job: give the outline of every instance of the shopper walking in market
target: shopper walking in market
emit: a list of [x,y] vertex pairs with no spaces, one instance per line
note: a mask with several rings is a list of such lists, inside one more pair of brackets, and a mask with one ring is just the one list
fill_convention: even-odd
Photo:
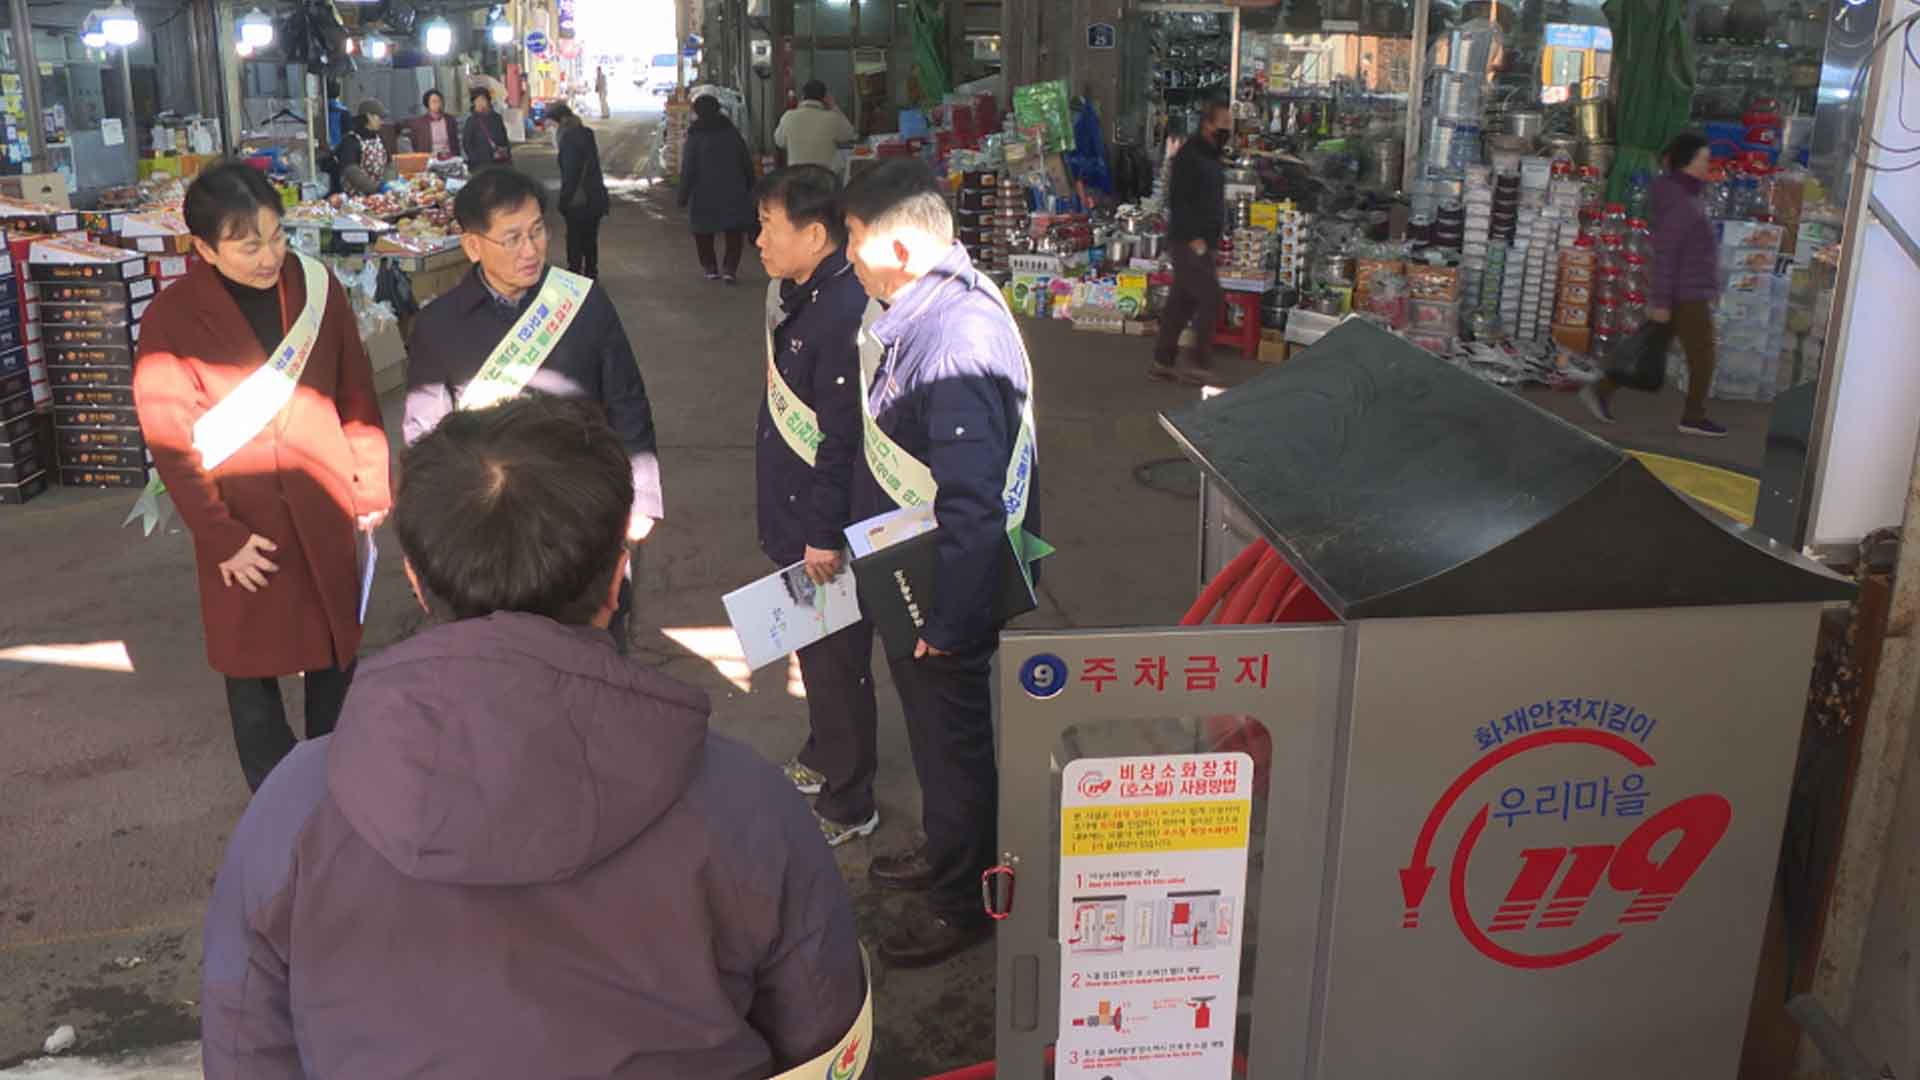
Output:
[[[1707,416],[1706,404],[1717,364],[1713,306],[1723,288],[1716,232],[1700,198],[1711,168],[1711,154],[1706,138],[1688,131],[1675,137],[1663,153],[1666,172],[1654,182],[1651,194],[1654,249],[1647,319],[1654,324],[1664,324],[1685,350],[1689,382],[1678,429],[1681,434],[1709,438],[1725,438],[1727,430]],[[1619,387],[1639,388],[1631,373],[1612,373],[1582,390],[1582,399],[1595,418],[1605,423],[1615,423],[1610,400]],[[1663,353],[1668,336],[1657,337]]]
[[[802,562],[810,579],[824,587],[846,569],[844,528],[853,523],[851,490],[862,445],[859,338],[869,299],[845,255],[845,226],[837,204],[841,187],[833,172],[818,166],[797,166],[769,174],[756,192],[760,227],[758,247],[771,280],[766,300],[768,384],[758,412],[756,447],[757,511],[760,548],[780,569]],[[863,620],[797,652],[808,706],[809,732],[804,747],[786,765],[787,775],[803,793],[817,796],[814,807],[822,831],[832,846],[872,834],[880,822],[873,789],[877,770],[877,709],[871,666],[873,624]]]
[[933,599],[922,603],[923,629],[913,656],[890,663],[922,792],[925,843],[914,851],[874,859],[868,874],[881,887],[926,892],[928,911],[912,914],[881,942],[881,954],[897,966],[933,965],[988,938],[991,926],[981,907],[981,876],[995,860],[998,796],[989,677],[1001,627],[995,613],[1011,538],[1038,527],[1039,509],[1030,366],[1022,338],[997,285],[975,267],[955,238],[953,219],[941,190],[925,165],[910,159],[888,161],[851,183],[842,202],[849,231],[849,255],[867,292],[887,308],[869,327],[883,351],[866,397],[865,468],[855,472],[852,514],[857,521],[908,506],[932,505],[940,532]]
[[[583,399],[595,402],[627,449],[634,479],[628,538],[635,546],[648,538],[664,510],[653,418],[644,383],[622,321],[605,289],[586,277],[547,264],[546,188],[538,181],[508,166],[477,173],[455,197],[455,216],[464,231],[461,243],[474,268],[460,283],[425,307],[416,318],[409,342],[403,436],[412,445],[457,409],[476,408],[528,392]],[[630,575],[608,631],[623,652],[627,647],[632,594]]]
[[339,168],[338,190],[357,196],[377,193],[391,176],[393,145],[388,141],[394,130],[385,126],[385,106],[377,100],[370,99],[359,103],[354,117],[334,154]]
[[429,154],[434,161],[460,156],[463,152],[459,127],[453,115],[446,112],[444,95],[437,89],[430,89],[423,95],[422,104],[425,112],[409,121],[413,152]]
[[610,109],[608,97],[608,80],[603,66],[596,64],[595,75],[595,93],[598,99],[600,119],[610,119]]
[[786,151],[788,165],[793,166],[810,164],[824,167],[841,174],[841,149],[853,145],[859,136],[851,122],[834,106],[825,83],[815,78],[804,85],[800,104],[781,117],[774,134],[774,144]]
[[567,226],[567,262],[569,271],[596,279],[599,273],[599,233],[602,221],[610,211],[610,201],[606,187],[595,134],[567,104],[557,102],[547,112],[558,128],[557,152],[561,181],[557,207]]
[[186,278],[157,297],[146,316],[133,376],[138,417],[159,474],[192,536],[209,665],[223,676],[243,776],[254,790],[295,746],[278,679],[304,673],[305,734],[312,739],[334,730],[360,645],[358,534],[376,529],[389,508],[388,445],[368,358],[347,295],[320,261],[289,254],[280,198],[261,173],[242,163],[224,163],[201,172],[184,196],[184,215],[200,260]]
[[802,801],[752,748],[710,732],[708,695],[616,654],[603,637],[622,570],[631,479],[624,446],[584,402],[528,398],[454,416],[406,453],[393,520],[410,582],[434,624],[366,661],[337,735],[296,751],[261,790],[232,834],[206,917],[199,1010],[207,1080],[403,1077],[755,1078],[861,1076],[872,1044],[871,1005],[850,893]]
[[[1210,377],[1212,343],[1224,300],[1215,259],[1226,223],[1223,152],[1231,136],[1231,105],[1221,99],[1204,105],[1199,131],[1185,142],[1172,160],[1169,185],[1168,255],[1173,267],[1173,284],[1162,316],[1149,378],[1203,385]],[[1191,330],[1192,344],[1182,355],[1179,341],[1184,330]]]
[[462,152],[471,173],[496,165],[511,164],[512,153],[504,118],[494,110],[492,92],[477,86],[470,93],[470,111],[462,132]]
[[[707,279],[736,284],[747,231],[754,224],[755,212],[751,195],[755,182],[755,166],[744,138],[724,113],[717,97],[706,93],[693,102],[694,119],[685,140],[678,194],[679,205],[686,208],[702,269]],[[725,238],[724,262],[716,253],[716,238]]]

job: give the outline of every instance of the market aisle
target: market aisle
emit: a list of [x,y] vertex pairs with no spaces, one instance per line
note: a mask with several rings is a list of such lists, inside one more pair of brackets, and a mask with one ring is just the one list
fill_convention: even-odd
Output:
[[[0,615],[0,647],[107,643],[78,667],[0,659],[0,868],[0,1068],[32,1053],[59,1022],[80,1027],[79,1053],[102,1053],[190,1040],[197,1031],[199,920],[227,836],[247,797],[234,758],[220,681],[205,666],[185,534],[144,539],[121,526],[129,493],[58,490],[26,506],[0,508],[0,548],[13,571]],[[741,286],[731,289],[703,281],[670,188],[625,183],[605,232],[606,278],[641,360],[661,431],[669,517],[646,553],[638,618],[642,656],[713,693],[716,726],[780,760],[800,741],[805,715],[779,667],[736,686],[719,595],[768,571],[753,538],[751,429],[762,385],[761,272],[750,256]],[[1154,414],[1189,393],[1142,378],[1148,343],[1027,323],[1036,365],[1048,536],[1063,548],[1045,569],[1043,607],[1026,625],[1119,625],[1175,619],[1193,597],[1191,472],[1141,467],[1178,455]],[[940,971],[881,973],[881,1075],[908,1078],[991,1055],[991,951],[979,949]],[[910,842],[919,801],[891,688],[882,687],[882,835],[841,853],[869,929],[897,902],[865,887],[868,855]],[[394,540],[387,534],[367,641],[375,649],[415,629]],[[597,124],[610,169],[632,176],[648,148],[649,119]],[[535,174],[551,167],[551,153],[529,145],[517,157]]]

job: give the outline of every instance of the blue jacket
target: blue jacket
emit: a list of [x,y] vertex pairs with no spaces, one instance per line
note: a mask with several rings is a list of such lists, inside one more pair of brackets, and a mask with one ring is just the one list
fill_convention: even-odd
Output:
[[847,546],[843,530],[851,523],[851,485],[861,451],[858,339],[868,297],[842,251],[831,253],[804,284],[778,283],[780,305],[769,309],[769,320],[780,319],[772,332],[778,370],[797,399],[815,411],[823,438],[811,468],[789,446],[774,425],[766,397],[762,395],[758,415],[756,450],[757,502],[760,547],[780,567],[799,561],[806,546],[835,551]]
[[[902,449],[928,466],[938,487],[934,510],[942,532],[935,604],[921,635],[928,644],[947,651],[962,651],[988,642],[999,628],[992,624],[992,598],[998,596],[1008,520],[1002,494],[1023,408],[1031,392],[1018,330],[994,283],[974,267],[958,243],[937,268],[899,294],[870,329],[885,350],[871,387],[869,403],[878,424]],[[856,475],[853,511],[856,521],[898,508],[863,461]],[[1039,532],[1040,504],[1037,465],[1030,479],[1026,528]]]

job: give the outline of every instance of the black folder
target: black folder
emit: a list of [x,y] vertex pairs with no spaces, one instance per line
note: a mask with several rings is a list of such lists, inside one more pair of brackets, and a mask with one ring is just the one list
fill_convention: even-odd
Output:
[[[937,528],[854,560],[852,566],[864,612],[874,623],[890,660],[912,659],[923,626],[939,601],[937,590],[938,547],[944,532]],[[1023,574],[1011,542],[1004,541],[998,546],[1001,553],[1000,586],[993,603],[993,622],[999,624],[1035,609],[1038,604]]]

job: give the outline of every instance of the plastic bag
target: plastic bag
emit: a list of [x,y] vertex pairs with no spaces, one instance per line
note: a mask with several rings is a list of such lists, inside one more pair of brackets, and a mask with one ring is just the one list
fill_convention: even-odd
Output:
[[1657,392],[1664,386],[1667,368],[1667,356],[1674,334],[1671,324],[1650,322],[1614,346],[1608,355],[1610,379],[1619,386],[1646,392]]
[[1113,180],[1109,167],[1099,114],[1092,101],[1086,101],[1074,113],[1075,148],[1067,153],[1067,161],[1073,175],[1090,189],[1109,194],[1113,192]]
[[378,274],[377,283],[373,298],[377,301],[387,304],[398,316],[412,315],[419,310],[413,291],[410,277],[391,261],[382,260]]

